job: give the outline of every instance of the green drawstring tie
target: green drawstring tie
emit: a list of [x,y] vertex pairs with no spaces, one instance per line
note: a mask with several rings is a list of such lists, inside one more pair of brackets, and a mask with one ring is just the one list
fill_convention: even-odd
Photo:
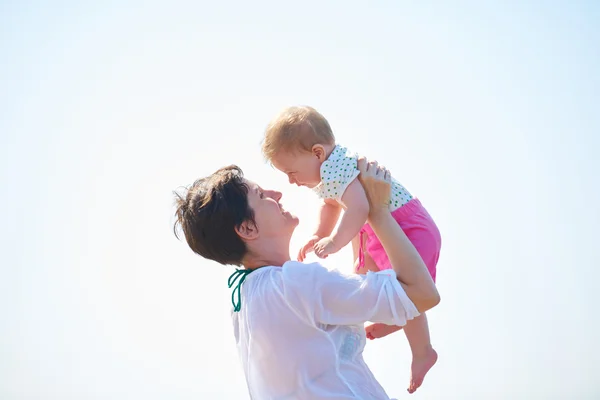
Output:
[[[241,278],[234,289],[232,293],[232,303],[235,312],[239,312],[241,305],[241,286],[248,274],[252,272],[252,269],[238,269],[233,273],[231,274],[228,280],[228,287],[231,288],[241,275]],[[238,301],[236,306],[235,300],[235,296],[237,290]]]

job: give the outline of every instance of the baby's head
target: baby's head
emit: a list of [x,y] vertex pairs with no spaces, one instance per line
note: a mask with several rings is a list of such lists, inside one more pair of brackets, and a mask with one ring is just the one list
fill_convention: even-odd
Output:
[[287,175],[290,183],[313,188],[321,182],[320,169],[321,165],[327,158],[335,146],[335,139],[330,126],[326,119],[313,108],[306,106],[288,107],[277,115],[269,124],[266,130],[262,146],[263,155],[274,167]]

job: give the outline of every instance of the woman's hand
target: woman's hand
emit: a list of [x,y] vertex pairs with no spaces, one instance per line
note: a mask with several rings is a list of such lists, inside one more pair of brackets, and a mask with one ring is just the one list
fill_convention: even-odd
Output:
[[389,207],[391,192],[391,175],[386,168],[378,165],[377,161],[369,161],[362,156],[358,161],[358,168],[360,172],[358,177],[366,193],[369,203],[370,209],[369,218],[374,215],[383,211],[389,212]]

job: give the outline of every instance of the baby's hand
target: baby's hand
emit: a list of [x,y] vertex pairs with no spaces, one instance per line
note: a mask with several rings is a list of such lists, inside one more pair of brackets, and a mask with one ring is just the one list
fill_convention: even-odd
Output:
[[321,239],[320,237],[315,235],[301,248],[298,254],[298,261],[303,262],[306,257],[306,254],[312,251],[314,251],[314,247],[317,242]]
[[319,240],[314,246],[314,250],[316,255],[321,258],[326,258],[329,254],[333,254],[339,250],[335,245],[331,237],[326,237]]

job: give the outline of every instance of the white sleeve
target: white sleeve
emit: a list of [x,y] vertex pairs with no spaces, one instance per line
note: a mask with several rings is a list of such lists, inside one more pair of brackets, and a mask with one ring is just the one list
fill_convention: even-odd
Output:
[[333,270],[329,270],[317,263],[305,264],[291,262],[284,264],[283,273],[284,284],[289,290],[288,294],[291,305],[295,305],[298,312],[306,316],[314,322],[331,325],[353,325],[363,323],[367,321],[383,323],[390,325],[404,326],[410,320],[418,316],[418,311],[397,280],[395,274],[391,269],[375,273],[370,271],[365,275],[349,275]]
[[345,156],[335,160],[326,160],[321,167],[321,184],[318,193],[320,198],[331,198],[340,201],[346,189],[353,180],[357,178],[360,172],[357,167],[357,159],[349,156]]

